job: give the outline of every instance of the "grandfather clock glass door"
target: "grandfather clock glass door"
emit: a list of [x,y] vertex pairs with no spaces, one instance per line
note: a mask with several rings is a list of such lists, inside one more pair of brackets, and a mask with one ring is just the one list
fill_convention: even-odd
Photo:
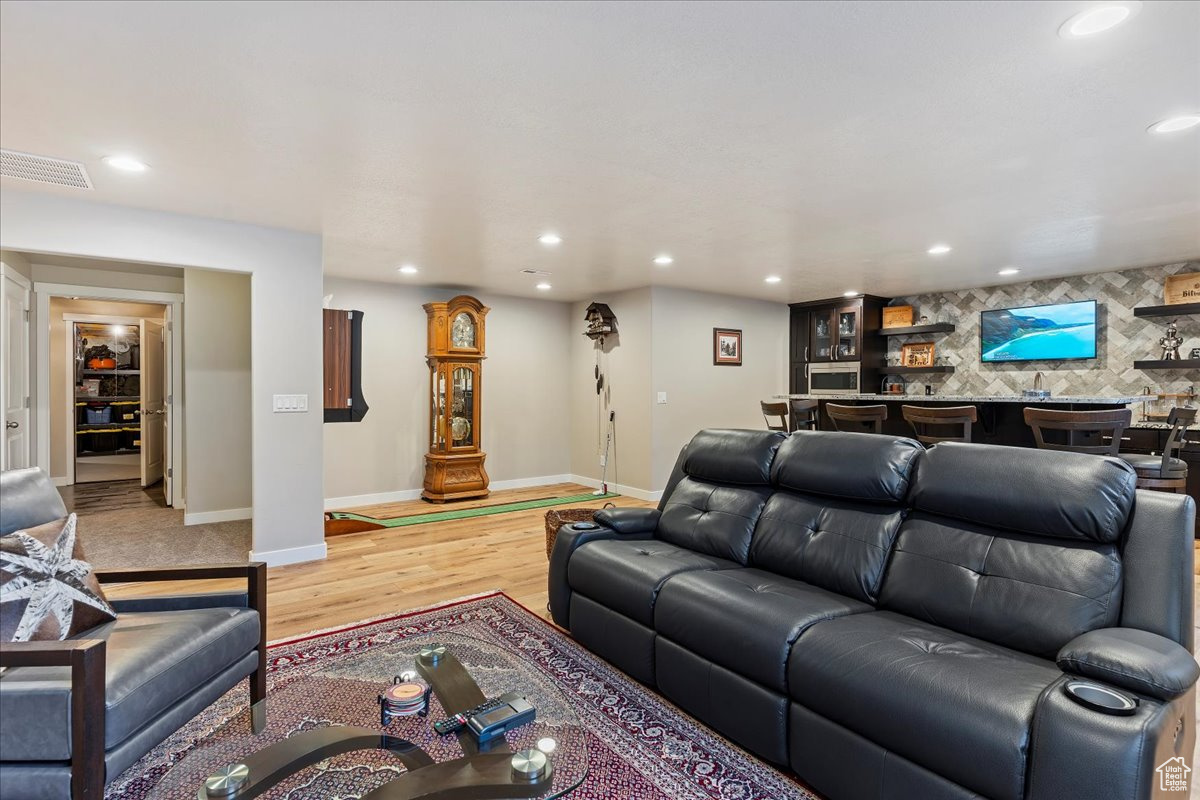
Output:
[[430,430],[430,447],[426,457],[426,471],[422,497],[433,502],[487,496],[488,477],[484,468],[485,455],[481,450],[481,371],[484,358],[484,318],[489,310],[472,297],[460,296],[446,303],[431,303],[424,306],[428,316],[429,343],[427,357],[431,377]]

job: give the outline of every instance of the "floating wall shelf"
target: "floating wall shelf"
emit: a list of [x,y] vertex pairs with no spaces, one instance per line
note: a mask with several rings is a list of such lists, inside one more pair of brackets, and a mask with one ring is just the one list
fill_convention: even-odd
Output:
[[1164,369],[1200,369],[1200,359],[1177,359],[1173,360],[1139,360],[1134,362],[1134,368],[1143,370]]
[[1134,317],[1171,317],[1195,315],[1200,315],[1200,302],[1167,305],[1134,307]]
[[933,324],[881,329],[877,331],[878,335],[883,336],[915,335],[939,333],[949,333],[955,331],[955,326],[950,323],[935,323]]
[[936,373],[949,374],[955,372],[955,367],[951,366],[908,367],[891,367],[889,366],[882,369],[883,373],[889,375],[900,375],[926,373]]

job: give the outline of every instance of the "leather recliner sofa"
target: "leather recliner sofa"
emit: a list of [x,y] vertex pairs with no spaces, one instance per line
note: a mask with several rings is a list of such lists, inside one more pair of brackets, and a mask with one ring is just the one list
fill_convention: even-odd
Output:
[[[1135,490],[1135,473],[1117,458],[953,442],[925,449],[908,438],[853,433],[708,430],[698,433],[681,454],[657,509],[611,509],[596,513],[597,530],[560,527],[551,557],[549,587],[552,617],[584,645],[763,759],[789,768],[827,798],[1050,800],[1150,797],[1158,788],[1157,766],[1178,755],[1190,761],[1195,734],[1192,587],[1194,502],[1187,496]],[[1136,704],[1125,717],[1087,707],[1066,692],[1071,681],[1102,690],[1091,699]]]

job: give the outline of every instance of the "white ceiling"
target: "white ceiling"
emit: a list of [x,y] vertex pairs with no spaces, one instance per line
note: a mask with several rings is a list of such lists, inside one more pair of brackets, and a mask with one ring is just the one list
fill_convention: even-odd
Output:
[[[691,3],[106,3],[3,2],[0,6],[0,143],[7,148],[86,162],[98,200],[323,233],[327,274],[367,279],[465,285],[506,293],[569,299],[652,283],[787,300],[832,296],[851,288],[890,296],[1200,257],[1200,128],[1168,137],[1147,134],[1146,126],[1173,113],[1200,110],[1200,3],[1149,1],[1130,23],[1090,39],[1067,41],[1055,35],[1060,24],[1090,2]],[[140,176],[114,172],[99,160],[115,152],[135,154],[153,167]],[[525,268],[552,270],[552,292],[536,293]],[[564,244],[549,251],[535,240],[548,228],[562,233]],[[79,193],[5,179],[2,188]],[[422,267],[417,278],[399,278],[395,267],[408,260]],[[941,240],[954,246],[952,254],[936,259],[924,251]],[[677,260],[664,270],[650,260],[664,250]],[[1015,280],[995,277],[1008,264],[1024,270]],[[777,287],[761,282],[771,272],[785,276]]]

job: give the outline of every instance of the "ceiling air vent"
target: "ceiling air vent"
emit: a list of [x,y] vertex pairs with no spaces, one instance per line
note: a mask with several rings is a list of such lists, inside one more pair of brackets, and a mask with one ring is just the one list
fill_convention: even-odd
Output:
[[519,271],[523,274],[539,276],[550,276],[551,274],[549,271],[526,268]]
[[83,163],[35,155],[4,149],[0,153],[0,175],[25,180],[79,189],[94,189]]

